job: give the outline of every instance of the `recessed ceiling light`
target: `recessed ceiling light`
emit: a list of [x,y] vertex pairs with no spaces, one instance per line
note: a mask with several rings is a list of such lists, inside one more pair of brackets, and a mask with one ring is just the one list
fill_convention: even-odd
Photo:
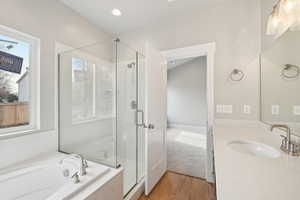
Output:
[[177,0],[175,0],[168,0],[168,2],[173,2]]
[[116,16],[121,16],[122,14],[122,12],[118,9],[113,9],[112,12],[113,15]]

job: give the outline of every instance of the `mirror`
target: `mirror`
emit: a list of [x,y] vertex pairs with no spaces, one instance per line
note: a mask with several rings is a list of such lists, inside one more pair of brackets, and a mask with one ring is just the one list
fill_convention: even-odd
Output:
[[287,32],[278,39],[267,49],[261,53],[261,120],[269,124],[285,124],[290,126],[294,134],[300,135],[300,54],[300,32]]

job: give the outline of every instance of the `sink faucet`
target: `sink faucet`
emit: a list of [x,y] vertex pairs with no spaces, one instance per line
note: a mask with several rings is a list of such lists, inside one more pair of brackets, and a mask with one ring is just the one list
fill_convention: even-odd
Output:
[[291,138],[291,130],[289,126],[285,125],[277,124],[273,124],[275,125],[272,125],[270,130],[273,131],[275,127],[276,128],[282,128],[286,130],[287,136],[282,136],[283,138],[281,146],[281,150],[290,155],[295,156],[299,156],[300,154],[300,152],[299,145],[292,141]]
[[87,160],[81,155],[79,154],[71,154],[69,155],[75,158],[80,160],[80,175],[83,176],[87,174],[86,169],[87,168],[88,168]]

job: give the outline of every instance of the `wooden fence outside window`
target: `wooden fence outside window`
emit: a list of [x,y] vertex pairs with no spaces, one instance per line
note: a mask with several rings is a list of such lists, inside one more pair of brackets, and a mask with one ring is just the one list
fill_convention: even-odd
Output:
[[20,103],[0,103],[0,128],[11,127],[16,126],[29,124],[29,107],[28,102]]

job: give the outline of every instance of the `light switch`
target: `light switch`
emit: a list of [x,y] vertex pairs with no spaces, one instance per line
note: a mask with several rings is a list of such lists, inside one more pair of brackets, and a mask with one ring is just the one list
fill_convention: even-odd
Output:
[[223,105],[223,113],[230,114],[232,113],[232,105]]
[[297,105],[293,106],[293,114],[296,115],[300,115],[300,105]]
[[251,114],[251,106],[249,105],[244,105],[244,106],[243,110],[244,114]]
[[278,105],[272,105],[271,110],[272,115],[279,115],[280,110],[280,106]]
[[219,113],[223,113],[223,106],[221,105],[216,105],[216,112]]

